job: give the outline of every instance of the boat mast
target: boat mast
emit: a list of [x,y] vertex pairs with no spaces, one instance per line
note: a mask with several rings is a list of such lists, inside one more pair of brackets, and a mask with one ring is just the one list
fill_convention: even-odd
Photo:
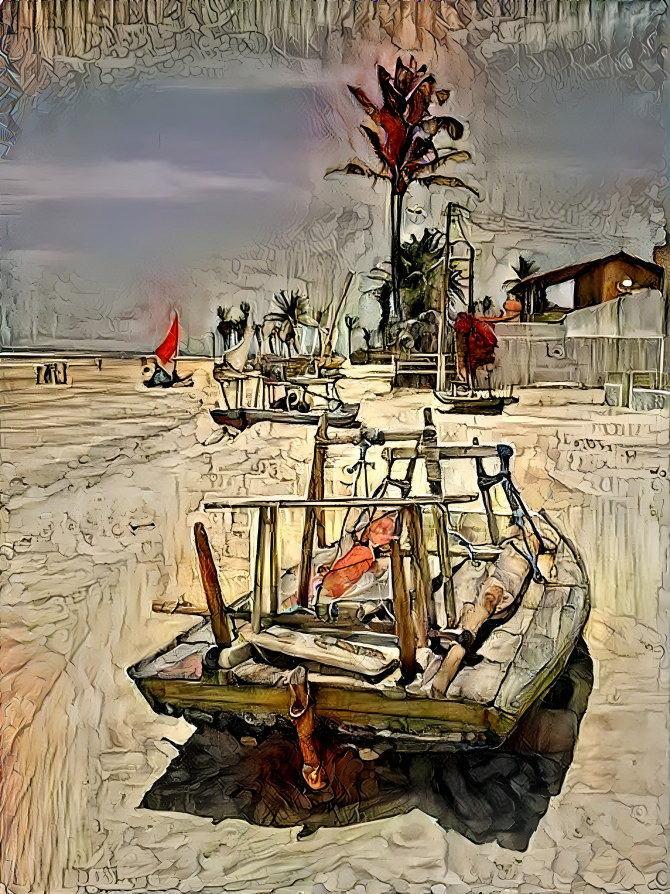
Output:
[[451,255],[451,244],[450,240],[453,202],[448,202],[447,207],[446,232],[446,242],[444,256],[445,263],[439,322],[438,353],[438,391],[444,391],[447,387],[447,379],[446,360],[449,306],[449,275]]
[[468,268],[468,312],[471,316],[475,314],[474,287],[474,258],[475,252],[474,247],[471,243],[466,242],[469,251]]

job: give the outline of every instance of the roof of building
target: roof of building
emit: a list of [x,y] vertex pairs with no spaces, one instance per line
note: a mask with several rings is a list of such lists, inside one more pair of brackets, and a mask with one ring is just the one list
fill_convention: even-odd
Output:
[[663,268],[652,262],[643,260],[624,251],[621,251],[615,254],[541,273],[536,273],[524,278],[511,288],[510,292],[514,293],[525,292],[528,286],[537,285],[548,286],[564,282],[573,279],[577,276],[593,268],[618,259],[624,259],[651,272],[656,273],[659,277],[663,275]]

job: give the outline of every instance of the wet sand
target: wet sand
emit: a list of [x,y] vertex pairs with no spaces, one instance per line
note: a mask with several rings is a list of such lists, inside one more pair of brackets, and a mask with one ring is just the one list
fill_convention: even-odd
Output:
[[[514,475],[531,507],[545,507],[580,547],[591,579],[593,606],[585,637],[594,664],[594,683],[567,776],[523,853],[492,842],[478,844],[419,810],[360,825],[321,829],[304,838],[296,827],[274,829],[227,818],[215,826],[209,818],[139,807],[194,730],[186,721],[154,715],[126,674],[126,668],[165,645],[194,622],[186,615],[151,612],[153,602],[202,604],[189,532],[205,492],[303,494],[307,481],[313,432],[300,428],[260,425],[230,442],[206,443],[215,430],[207,411],[218,395],[204,364],[196,365],[195,388],[150,393],[139,384],[139,363],[118,361],[70,367],[71,387],[35,386],[31,367],[0,366],[1,533],[0,546],[2,648],[0,654],[3,718],[2,880],[15,894],[88,890],[298,892],[539,892],[664,891],[670,887],[666,849],[668,756],[667,576],[668,514],[668,417],[606,409],[600,392],[548,389],[523,391],[520,403],[500,418],[436,416],[442,441],[505,440],[517,447]],[[362,396],[361,418],[380,427],[418,428],[427,396],[408,392],[390,398],[383,383],[350,382],[344,396]]]

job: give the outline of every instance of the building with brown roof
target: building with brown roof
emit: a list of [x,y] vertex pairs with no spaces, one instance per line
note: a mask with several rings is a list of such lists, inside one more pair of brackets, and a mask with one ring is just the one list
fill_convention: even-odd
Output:
[[662,290],[664,269],[656,264],[621,251],[610,256],[541,273],[532,274],[519,282],[510,289],[510,294],[522,304],[521,319],[530,320],[551,310],[559,309],[564,312],[604,303],[641,289],[655,289]]

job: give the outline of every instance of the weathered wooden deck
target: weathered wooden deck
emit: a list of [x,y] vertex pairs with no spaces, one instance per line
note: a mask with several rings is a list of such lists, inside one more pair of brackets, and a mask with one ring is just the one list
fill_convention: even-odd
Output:
[[[403,687],[395,674],[379,684],[337,675],[336,671],[309,673],[317,714],[354,733],[387,731],[417,737],[436,737],[448,744],[501,742],[510,734],[527,708],[546,691],[564,666],[579,637],[589,610],[588,588],[581,571],[565,546],[561,546],[549,583],[530,583],[514,615],[494,630],[454,678],[443,699],[432,698],[418,686]],[[208,714],[233,713],[261,726],[288,713],[287,671],[253,660],[234,668],[232,682],[225,671],[203,669],[203,657],[215,643],[209,622],[194,627],[172,647],[133,668],[130,673],[145,696],[156,711],[179,715],[193,710]],[[337,629],[324,623],[318,629],[332,634]]]

